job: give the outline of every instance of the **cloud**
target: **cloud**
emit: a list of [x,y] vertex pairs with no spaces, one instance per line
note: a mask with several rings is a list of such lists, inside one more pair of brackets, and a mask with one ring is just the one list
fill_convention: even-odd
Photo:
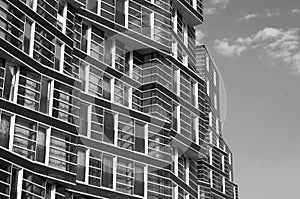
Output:
[[272,12],[269,10],[265,10],[264,13],[255,13],[247,14],[235,20],[238,21],[247,21],[251,19],[258,18],[271,18],[271,17],[280,15],[280,13],[276,12]]
[[242,17],[237,19],[236,21],[243,21],[243,20],[247,21],[254,18],[256,18],[260,15],[258,13],[254,13],[252,14],[248,14]]
[[294,14],[299,13],[300,13],[300,9],[295,8],[295,9],[292,10],[292,13],[296,13]]
[[205,2],[204,11],[205,15],[212,15],[220,13],[220,11],[224,10],[228,7],[227,6],[231,0],[209,0]]
[[210,0],[210,2],[212,5],[216,5],[222,7],[222,8],[226,8],[227,6],[227,4],[232,0]]
[[265,56],[272,58],[274,62],[284,63],[292,67],[294,71],[300,72],[300,34],[299,36],[300,29],[296,28],[284,29],[271,27],[267,27],[248,37],[240,37],[233,41],[225,38],[220,40],[215,40],[215,49],[219,51],[219,53],[229,57],[239,56],[244,53],[248,50],[255,50],[259,53],[261,53]]
[[211,8],[204,8],[204,15],[212,15],[216,13],[217,11],[217,9],[213,7],[209,7]]
[[226,56],[232,56],[239,55],[246,50],[247,50],[247,46],[245,46],[237,44],[230,44],[230,41],[229,43],[228,39],[225,38],[221,40],[216,40],[215,43],[216,44],[215,48],[222,54]]
[[202,41],[203,39],[206,35],[204,32],[198,29],[197,31],[196,29],[196,45],[200,45],[204,43]]

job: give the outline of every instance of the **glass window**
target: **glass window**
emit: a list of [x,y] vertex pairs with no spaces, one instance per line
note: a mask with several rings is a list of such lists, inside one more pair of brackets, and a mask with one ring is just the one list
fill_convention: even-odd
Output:
[[113,145],[114,141],[114,136],[115,138],[114,131],[114,115],[111,113],[106,111],[104,114],[104,134],[103,141],[108,143],[112,143]]
[[125,193],[132,194],[133,192],[133,174],[134,176],[133,168],[133,162],[129,160],[128,160],[118,157],[117,162],[117,191],[123,192]]
[[137,151],[143,153],[145,152],[145,125],[144,123],[136,122],[135,123],[135,151]]
[[46,144],[46,133],[47,129],[43,127],[39,127],[38,130],[37,140],[36,157],[36,161],[38,161],[44,163],[45,161]]
[[30,50],[30,43],[31,33],[32,23],[27,17],[26,20],[25,26],[24,39],[24,49],[25,53],[29,54]]
[[111,93],[110,88],[111,90],[110,86],[111,88],[111,79],[109,77],[105,76],[103,76],[103,98],[106,99],[110,100],[111,98]]
[[90,148],[89,165],[89,173],[88,171],[89,177],[89,184],[100,187],[101,177],[102,157],[102,153],[98,151],[91,149]]
[[85,135],[87,135],[88,127],[88,105],[84,103],[81,103],[80,106],[80,119],[79,130],[79,134],[87,136]]
[[116,7],[115,22],[124,26],[125,24],[125,13],[124,15],[125,9],[125,4],[124,6],[125,1],[123,0],[116,0]]
[[12,65],[8,65],[6,66],[5,75],[5,81],[3,97],[5,99],[12,101],[13,99],[14,92],[16,84],[16,77],[17,67],[11,66]]
[[139,196],[144,196],[144,166],[136,164],[135,163],[134,178],[134,194],[141,195]]
[[98,1],[99,0],[88,0],[87,3],[86,8],[94,13],[97,13]]
[[87,52],[87,46],[88,30],[88,26],[86,24],[82,24],[81,44],[81,50],[85,52]]
[[49,105],[50,105],[51,86],[51,80],[47,79],[49,78],[42,77],[41,89],[40,106],[40,111],[44,113],[48,114],[50,109]]
[[81,181],[85,181],[85,177],[86,161],[86,150],[82,148],[78,148],[78,151],[77,156],[78,154],[77,163],[77,180]]
[[142,34],[148,37],[152,36],[151,35],[151,20],[150,22],[151,11],[147,9],[143,8],[142,9]]
[[113,188],[113,157],[105,155],[103,155],[102,168],[102,186],[105,187],[109,188]]
[[14,130],[13,151],[29,159],[34,160],[35,158],[36,143],[37,133],[37,123],[33,121],[25,119],[20,117],[16,117],[15,127]]
[[39,109],[40,89],[40,84],[41,76],[38,74],[23,67],[20,68],[19,82],[18,86],[17,103],[34,110],[38,110]]
[[11,117],[8,115],[2,112],[1,114],[0,127],[0,146],[2,146],[6,148],[8,148],[9,144],[10,125],[10,123]]

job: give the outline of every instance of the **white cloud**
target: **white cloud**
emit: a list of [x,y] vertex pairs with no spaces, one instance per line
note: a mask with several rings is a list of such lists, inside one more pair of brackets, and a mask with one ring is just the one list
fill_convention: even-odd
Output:
[[226,56],[232,56],[239,55],[246,50],[247,50],[247,46],[246,46],[241,45],[237,44],[232,43],[231,45],[227,38],[220,40],[216,40],[215,43],[216,44],[215,48],[222,54]]
[[231,0],[209,0],[205,2],[204,14],[208,15],[212,15],[220,13],[220,11],[224,10],[228,7],[227,6]]
[[229,41],[229,40],[225,38],[221,40],[215,40],[215,48],[223,55],[232,57],[234,56],[238,56],[250,49],[254,49],[260,53],[264,56],[271,57],[275,62],[284,63],[290,66],[295,71],[300,72],[300,29],[298,28],[283,29],[270,27],[267,27],[248,37],[241,37],[233,41]]
[[300,9],[295,8],[295,9],[292,10],[292,13],[300,13]]
[[254,13],[252,14],[248,14],[242,17],[237,19],[236,21],[243,21],[243,20],[247,21],[254,18],[256,18],[260,15],[258,13]]
[[217,11],[217,9],[213,7],[209,7],[211,8],[204,8],[204,15],[212,15],[216,13]]
[[200,30],[196,30],[196,45],[200,45],[204,43],[202,41],[205,36],[206,36],[204,32]]
[[227,6],[227,4],[232,0],[210,0],[210,3],[213,5],[221,6],[220,7],[225,9]]
[[235,20],[238,21],[247,21],[251,19],[258,18],[271,18],[271,17],[280,15],[280,13],[278,12],[272,12],[269,10],[265,10],[264,13],[254,13],[246,14],[243,16]]

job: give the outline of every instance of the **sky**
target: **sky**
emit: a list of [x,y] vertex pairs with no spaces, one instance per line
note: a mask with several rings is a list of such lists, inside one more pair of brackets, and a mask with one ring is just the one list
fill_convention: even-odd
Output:
[[300,199],[300,193],[300,55],[300,0],[205,0],[205,22],[197,28],[197,42],[206,45],[223,79],[226,93],[226,116],[223,128],[223,136],[234,154],[234,178],[239,187],[239,198],[244,199]]

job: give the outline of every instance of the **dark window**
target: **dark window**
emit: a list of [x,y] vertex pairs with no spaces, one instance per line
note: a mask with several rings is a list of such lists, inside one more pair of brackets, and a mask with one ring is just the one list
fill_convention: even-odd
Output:
[[81,41],[81,50],[84,50],[82,51],[87,52],[87,44],[88,30],[88,26],[86,24],[82,24],[82,32],[81,36],[82,34]]
[[18,181],[18,174],[19,172],[17,168],[13,168],[12,170],[11,183],[10,198],[11,199],[17,199],[17,195],[18,191],[17,193]]
[[113,157],[103,155],[102,168],[102,186],[104,187],[113,188]]
[[134,194],[135,194],[139,195],[144,196],[144,167],[140,165],[135,165],[135,169],[134,173],[135,171],[134,180]]
[[10,116],[7,115],[2,113],[1,115],[0,128],[0,146],[2,146],[6,148],[8,148],[9,144],[9,140],[10,124]]
[[104,118],[104,134],[103,141],[106,142],[110,143],[114,143],[114,115],[112,113],[106,112],[105,111]]
[[135,125],[135,151],[141,152],[144,153],[145,151],[145,125],[142,123],[136,122]]
[[3,95],[4,99],[10,100],[12,101],[13,99],[13,95],[15,86],[15,77],[17,69],[16,67],[12,66],[6,66],[5,83],[4,87],[4,91]]
[[110,80],[111,82],[110,78],[109,78],[105,76],[103,76],[103,98],[106,99],[110,100],[111,99],[110,86]]
[[25,53],[29,54],[30,48],[30,44],[31,32],[32,22],[26,18],[25,30],[24,37],[24,49]]
[[41,91],[40,106],[40,111],[47,114],[49,113],[49,104],[50,96],[51,82],[50,80],[44,77],[42,79]]
[[124,0],[116,0],[116,7],[115,22],[122,25],[125,25],[125,19],[124,10],[125,12],[124,8],[125,10],[124,4]]
[[97,13],[97,8],[98,6],[97,7],[97,3],[98,5],[97,0],[88,0],[87,3],[87,9],[95,13]]
[[80,106],[80,119],[79,130],[79,134],[87,136],[85,135],[87,135],[88,119],[88,105],[83,103],[81,103]]

